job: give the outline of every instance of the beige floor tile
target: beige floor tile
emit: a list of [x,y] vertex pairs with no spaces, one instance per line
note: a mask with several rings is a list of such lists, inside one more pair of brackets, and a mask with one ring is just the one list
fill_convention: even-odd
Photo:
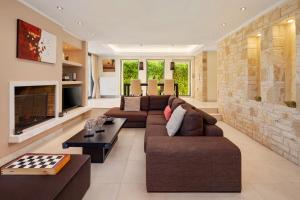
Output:
[[106,160],[105,163],[101,164],[96,163],[91,165],[92,177],[91,176],[92,183],[121,183],[123,178],[127,163],[127,161],[115,160]]
[[145,185],[146,183],[146,168],[145,161],[139,161],[135,160],[137,161],[128,161],[127,164],[126,168],[122,182],[123,183],[134,183],[141,184]]
[[120,184],[109,184],[105,183],[101,184],[97,183],[98,184],[92,184],[89,189],[85,196],[84,196],[83,200],[116,200],[120,188]]
[[150,199],[150,195],[147,193],[145,184],[138,184],[140,183],[132,184],[123,184],[125,183],[121,184],[120,190],[118,194],[117,200],[148,200]]

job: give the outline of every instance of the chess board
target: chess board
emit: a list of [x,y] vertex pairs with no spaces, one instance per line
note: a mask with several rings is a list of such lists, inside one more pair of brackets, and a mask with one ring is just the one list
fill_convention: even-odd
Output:
[[1,174],[5,174],[24,175],[54,175],[58,173],[68,162],[70,159],[70,155],[62,154],[25,154],[3,166],[1,169]]

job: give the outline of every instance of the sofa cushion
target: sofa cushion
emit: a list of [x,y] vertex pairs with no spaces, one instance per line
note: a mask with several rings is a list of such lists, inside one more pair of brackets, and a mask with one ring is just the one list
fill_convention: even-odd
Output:
[[148,115],[147,120],[147,126],[150,125],[164,125],[164,127],[167,123],[167,121],[164,116],[165,115]]
[[[140,99],[141,97],[140,106],[140,110],[144,111],[148,111],[149,101],[149,97],[147,96],[141,96]],[[124,96],[121,97],[120,108],[122,110],[124,110],[125,101],[124,100]]]
[[212,125],[215,125],[217,123],[217,119],[216,118],[201,110],[197,108],[195,108],[196,111],[200,113],[205,123]]
[[204,136],[203,123],[203,119],[200,113],[192,109],[188,109],[183,119],[182,124],[179,131],[176,135],[185,136]]
[[174,112],[175,109],[179,106],[185,103],[185,101],[181,99],[177,98],[173,100],[171,107],[172,111]]
[[164,125],[160,125],[156,124],[157,125],[152,124],[152,125],[150,124],[149,126],[148,124],[145,132],[145,136],[147,137],[152,136],[168,136],[167,130],[165,126]]
[[119,110],[121,109],[117,107],[115,107],[106,112],[105,115],[107,116],[121,118],[127,118],[127,121],[132,122],[146,122],[147,116],[147,112],[145,111],[131,112],[127,112],[123,110]]
[[163,111],[166,106],[167,106],[168,102],[170,96],[168,95],[164,95],[158,96],[153,95],[149,96],[149,110],[161,110]]
[[129,112],[136,111],[134,112],[139,111],[140,111],[140,102],[141,98],[139,97],[124,97],[124,111],[131,111]]
[[149,110],[148,113],[148,115],[163,115],[164,113],[164,111],[160,110]]
[[173,102],[177,97],[172,95],[173,96],[170,96],[168,101],[168,105],[171,107]]
[[187,111],[180,106],[178,106],[174,111],[172,114],[172,115],[166,126],[167,130],[169,136],[174,136],[180,128],[185,114],[186,112]]

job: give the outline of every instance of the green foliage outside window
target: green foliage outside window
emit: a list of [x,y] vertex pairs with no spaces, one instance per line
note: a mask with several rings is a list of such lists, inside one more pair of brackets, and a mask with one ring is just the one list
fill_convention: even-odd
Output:
[[175,61],[175,67],[173,77],[176,83],[178,83],[179,92],[179,96],[180,95],[186,96],[189,95],[189,64],[187,63],[176,63]]
[[124,60],[122,61],[123,63],[123,83],[126,83],[128,84],[132,81],[130,80],[138,79],[138,60]]
[[147,63],[147,80],[151,79],[155,79],[159,81],[157,82],[161,82],[164,78],[164,60],[148,60]]

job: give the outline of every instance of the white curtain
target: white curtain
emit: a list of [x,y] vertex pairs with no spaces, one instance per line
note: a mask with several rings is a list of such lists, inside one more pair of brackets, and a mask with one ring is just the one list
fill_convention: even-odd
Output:
[[92,65],[91,69],[92,73],[92,77],[94,84],[93,90],[92,93],[92,98],[100,98],[100,74],[99,74],[100,72],[98,64],[98,56],[92,54],[91,61],[91,65]]

